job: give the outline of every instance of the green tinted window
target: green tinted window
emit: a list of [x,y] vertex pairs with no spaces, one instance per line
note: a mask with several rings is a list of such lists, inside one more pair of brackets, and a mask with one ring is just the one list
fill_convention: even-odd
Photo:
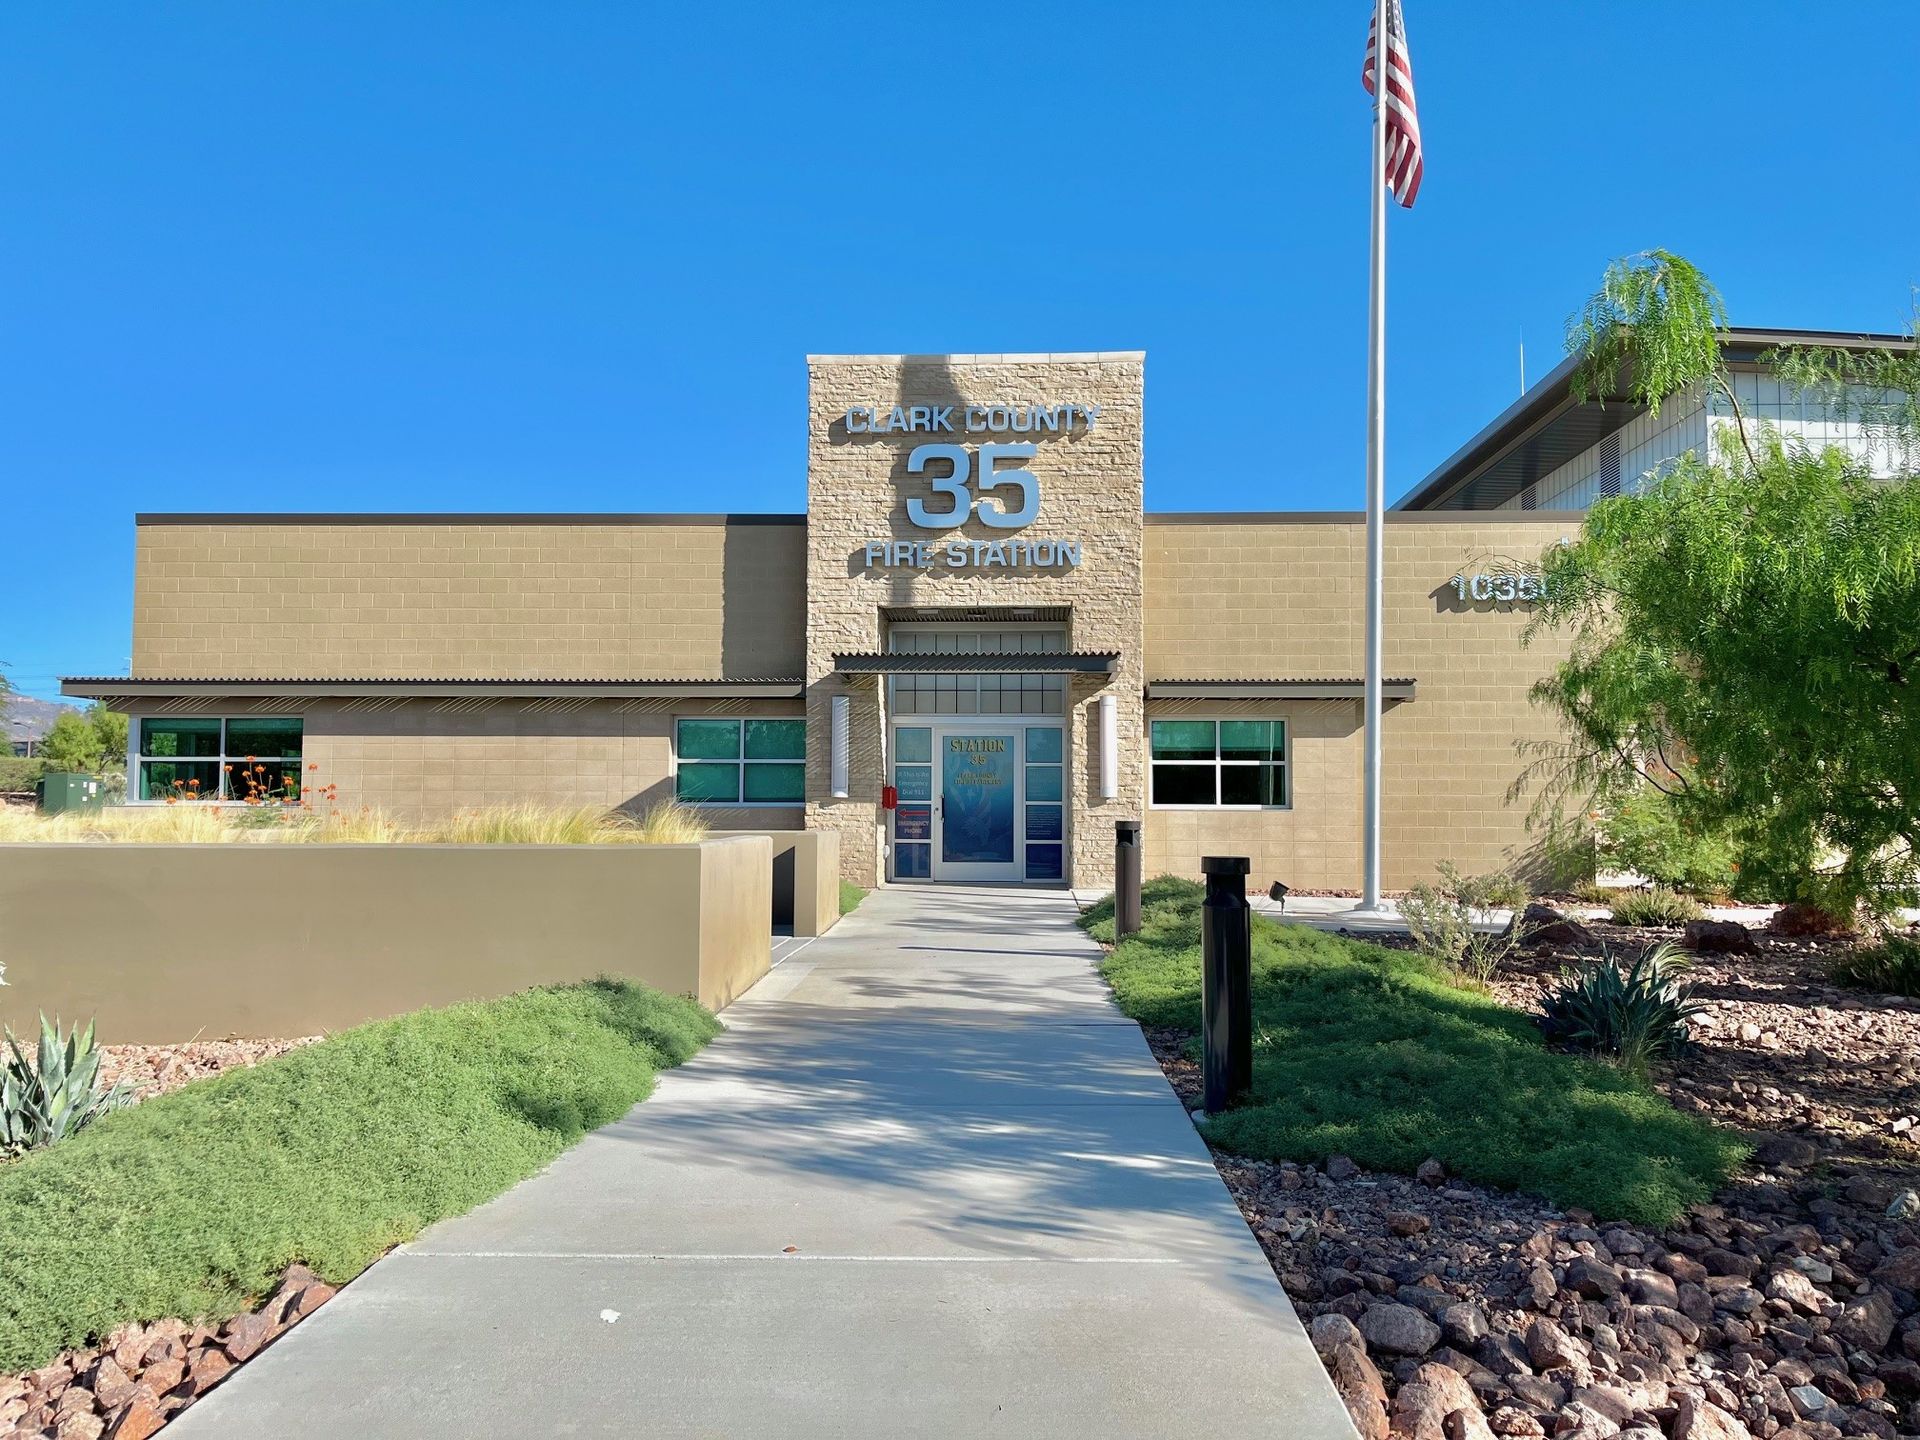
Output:
[[216,758],[221,755],[221,721],[217,719],[169,719],[143,719],[140,723],[141,755],[158,757],[203,757]]
[[676,799],[693,803],[707,802],[738,803],[741,765],[709,762],[681,763],[676,773]]
[[739,759],[741,752],[741,721],[730,720],[682,719],[677,722],[677,752],[681,759]]
[[1219,729],[1220,755],[1223,760],[1265,761],[1270,756],[1272,725],[1270,721],[1220,721]]
[[805,796],[805,768],[803,764],[751,764],[744,767],[745,800],[749,803],[786,803],[803,801]]
[[251,717],[227,721],[227,755],[231,758],[269,758],[298,759],[302,753],[303,723],[300,718],[278,717]]
[[751,759],[788,760],[805,760],[805,722],[801,719],[757,719],[746,721],[745,754]]
[[1159,760],[1211,760],[1215,758],[1215,724],[1211,721],[1154,721],[1151,725],[1152,758]]

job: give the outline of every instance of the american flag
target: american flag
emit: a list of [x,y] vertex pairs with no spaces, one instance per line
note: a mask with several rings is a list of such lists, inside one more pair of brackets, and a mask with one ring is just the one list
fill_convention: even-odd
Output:
[[1384,182],[1403,207],[1411,208],[1417,196],[1423,173],[1423,157],[1406,30],[1400,0],[1376,0],[1375,16],[1370,23],[1362,83],[1370,96],[1374,91],[1374,76],[1380,12],[1385,11],[1388,40],[1386,60],[1387,95],[1385,107],[1387,129]]

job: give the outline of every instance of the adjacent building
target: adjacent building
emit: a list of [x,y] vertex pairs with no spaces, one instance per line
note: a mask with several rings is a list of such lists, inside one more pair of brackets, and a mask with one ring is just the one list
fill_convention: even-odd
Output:
[[[1257,882],[1343,890],[1360,882],[1364,521],[1359,513],[1160,514],[1143,512],[1144,360],[1140,353],[811,357],[805,515],[140,515],[131,675],[68,679],[65,689],[130,711],[130,800],[269,795],[418,815],[520,801],[643,809],[674,799],[730,828],[833,827],[851,880],[1102,884],[1110,877],[1115,820],[1143,819],[1148,872],[1196,873],[1202,853],[1248,854]],[[1540,555],[1576,534],[1585,505],[1712,437],[1712,415],[1664,405],[1658,424],[1626,402],[1574,403],[1563,365],[1387,514],[1384,876],[1389,887],[1409,886],[1450,860],[1471,871],[1533,863],[1538,842],[1514,783],[1556,726],[1527,692],[1564,651],[1551,633],[1526,640]]]

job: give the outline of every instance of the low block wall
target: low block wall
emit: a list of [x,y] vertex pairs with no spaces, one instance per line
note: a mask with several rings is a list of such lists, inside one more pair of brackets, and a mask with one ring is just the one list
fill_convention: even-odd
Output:
[[0,845],[0,959],[6,966],[0,1016],[23,1033],[40,1011],[76,1022],[95,1016],[103,1042],[156,1043],[227,1036],[293,1036],[340,1029],[380,1016],[605,974],[638,980],[722,1009],[769,969],[772,844],[762,836],[663,846],[233,845]]
[[710,832],[717,836],[764,836],[772,842],[773,867],[772,922],[779,926],[790,926],[795,936],[816,936],[826,933],[839,918],[839,833],[831,830],[781,831],[727,830]]

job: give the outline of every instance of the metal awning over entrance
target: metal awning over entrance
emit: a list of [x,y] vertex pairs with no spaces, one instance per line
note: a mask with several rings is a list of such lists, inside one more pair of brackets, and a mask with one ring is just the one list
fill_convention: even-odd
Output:
[[843,677],[870,675],[932,674],[986,674],[1025,673],[1110,675],[1116,670],[1120,654],[1116,651],[1098,652],[1016,652],[970,653],[863,652],[834,654],[835,671]]

